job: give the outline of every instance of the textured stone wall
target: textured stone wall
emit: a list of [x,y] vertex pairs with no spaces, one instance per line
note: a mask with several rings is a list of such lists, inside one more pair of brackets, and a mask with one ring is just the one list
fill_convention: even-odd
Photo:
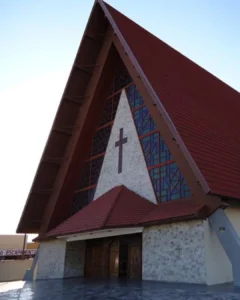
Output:
[[38,256],[38,261],[36,267],[36,279],[48,279],[63,278],[64,272],[65,253],[66,249],[66,241],[64,240],[51,240],[53,241],[49,241],[40,243]]
[[64,272],[64,276],[65,278],[83,276],[84,274],[85,254],[85,241],[76,241],[74,242],[67,242],[66,246],[65,263]]
[[205,245],[204,238],[204,227],[202,221],[191,221],[187,222],[182,222],[171,224],[146,228],[144,229],[143,236],[143,279],[148,280],[154,280],[171,282],[202,283],[206,283]]
[[[156,199],[143,154],[129,105],[125,91],[122,92],[111,133],[105,155],[96,190],[94,200],[112,188],[119,185],[123,185],[156,204]],[[115,147],[115,142],[119,140],[119,136],[120,128],[123,128],[123,138],[127,137],[127,143],[123,145],[123,154],[122,173],[118,174],[118,167],[119,147]]]

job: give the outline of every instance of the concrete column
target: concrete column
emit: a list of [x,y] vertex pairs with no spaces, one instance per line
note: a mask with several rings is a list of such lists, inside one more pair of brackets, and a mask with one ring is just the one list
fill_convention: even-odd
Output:
[[36,267],[34,271],[34,279],[38,280],[39,279],[52,279],[63,278],[64,276],[65,252],[66,254],[66,241],[62,239],[57,239],[55,240],[48,241],[44,242],[41,242],[38,251],[38,260],[36,264]]
[[84,275],[85,257],[85,241],[75,241],[73,242],[67,242],[66,247],[65,261],[64,272],[64,278],[77,277],[82,276]]

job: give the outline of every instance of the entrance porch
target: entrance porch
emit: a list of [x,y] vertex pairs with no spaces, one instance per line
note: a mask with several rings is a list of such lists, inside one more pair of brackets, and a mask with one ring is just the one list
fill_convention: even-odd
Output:
[[129,278],[142,279],[142,233],[137,234],[118,236],[98,239],[88,240],[86,242],[85,267],[84,272],[85,277],[106,278],[112,278],[116,277],[125,278]]

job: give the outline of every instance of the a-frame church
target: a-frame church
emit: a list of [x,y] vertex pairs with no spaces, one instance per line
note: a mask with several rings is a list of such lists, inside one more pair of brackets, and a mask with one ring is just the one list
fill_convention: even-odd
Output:
[[33,265],[32,276],[36,279],[64,278],[78,276],[110,278],[122,277],[173,282],[216,284],[232,281],[240,286],[240,137],[239,132],[240,94],[224,83],[101,0],[97,0],[94,5],[70,74],[17,230],[18,233],[38,233],[39,249]]

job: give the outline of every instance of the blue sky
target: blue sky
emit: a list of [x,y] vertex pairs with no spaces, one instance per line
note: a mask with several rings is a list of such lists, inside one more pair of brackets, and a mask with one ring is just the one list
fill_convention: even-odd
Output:
[[[26,0],[0,0],[0,50],[1,54],[0,69],[0,99],[1,103],[0,118],[1,138],[0,157],[1,161],[0,174],[1,189],[0,198],[0,233],[14,233],[24,205],[59,102],[87,21],[94,1],[64,0],[44,0],[40,1]],[[173,47],[218,77],[240,92],[240,0],[149,0],[145,1],[133,0],[108,0],[110,4]]]

